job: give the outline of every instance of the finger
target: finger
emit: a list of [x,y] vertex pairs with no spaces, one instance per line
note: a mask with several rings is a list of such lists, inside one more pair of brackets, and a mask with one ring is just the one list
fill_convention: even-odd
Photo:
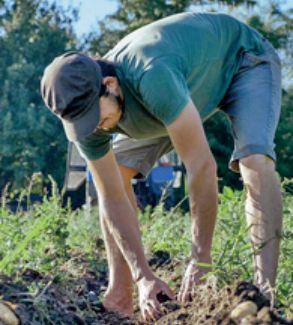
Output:
[[186,303],[191,302],[192,300],[191,294],[190,291],[185,291],[183,297],[183,302]]
[[147,315],[146,311],[141,308],[141,313],[143,321],[145,322],[149,321],[147,319]]
[[183,302],[183,295],[185,290],[185,286],[183,283],[180,287],[179,292],[177,296],[177,299],[179,302]]
[[147,317],[148,321],[155,321],[158,317],[159,319],[159,316],[156,310],[154,310],[152,306],[147,306],[146,309]]
[[179,301],[182,303],[190,302],[191,300],[191,295],[189,287],[186,285],[185,284],[181,290],[180,289]]
[[143,308],[145,309],[142,311],[143,320],[146,322],[148,322],[152,321],[152,317],[147,308]]
[[190,295],[189,295],[191,284],[192,286],[192,282],[190,278],[190,277],[183,279],[183,281],[180,288],[178,296],[179,301],[182,303],[189,302],[190,300]]
[[187,297],[187,290],[184,290],[182,293],[181,298],[181,302],[184,303],[188,302]]
[[197,289],[198,288],[194,283],[191,290],[191,300],[193,300],[195,298]]
[[163,313],[161,311],[161,307],[158,301],[157,300],[153,300],[149,302],[151,307],[152,307],[154,311],[155,311],[159,314]]
[[177,296],[177,300],[180,302],[182,302],[182,289],[180,288],[178,293]]
[[151,301],[149,301],[148,304],[150,311],[152,315],[155,319],[157,319],[162,316],[162,313],[159,303],[153,300]]

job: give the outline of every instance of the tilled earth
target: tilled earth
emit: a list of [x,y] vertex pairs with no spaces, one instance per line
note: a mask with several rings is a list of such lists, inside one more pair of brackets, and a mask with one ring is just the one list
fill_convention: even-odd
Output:
[[[56,325],[63,324],[89,324],[94,325],[111,324],[143,324],[137,306],[135,310],[135,316],[131,319],[121,317],[116,314],[105,311],[100,299],[107,284],[107,271],[103,268],[98,269],[93,267],[80,256],[68,262],[61,270],[60,274],[53,276],[46,275],[31,269],[27,269],[16,276],[11,277],[0,275],[0,325],[8,325],[17,324],[16,320],[3,319],[3,313],[4,307],[17,316],[20,324],[29,325],[52,324]],[[155,324],[206,324],[233,325],[237,324],[246,325],[293,324],[293,320],[286,320],[279,315],[277,308],[271,308],[269,302],[259,291],[255,286],[248,282],[239,282],[233,285],[218,289],[215,283],[211,281],[206,284],[198,287],[196,298],[192,303],[181,305],[167,300],[161,304],[166,312],[164,316],[159,319]],[[159,252],[150,259],[150,263],[157,274],[166,281],[170,281],[177,290],[179,285],[178,265],[170,260],[167,253]],[[255,310],[249,313],[248,306],[252,306]]]

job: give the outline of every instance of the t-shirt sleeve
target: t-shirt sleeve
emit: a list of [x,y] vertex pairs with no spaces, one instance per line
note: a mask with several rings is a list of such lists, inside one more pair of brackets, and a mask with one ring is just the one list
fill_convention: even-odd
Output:
[[94,160],[98,159],[102,157],[109,151],[110,147],[111,135],[106,133],[97,133],[99,134],[94,133],[85,139],[80,141],[75,142],[75,144],[80,154],[84,159],[89,160]]
[[147,70],[140,81],[139,90],[146,107],[151,113],[166,125],[172,123],[178,116],[183,109],[187,104],[189,100],[189,92],[186,81],[182,73],[171,68],[163,64],[157,64]]

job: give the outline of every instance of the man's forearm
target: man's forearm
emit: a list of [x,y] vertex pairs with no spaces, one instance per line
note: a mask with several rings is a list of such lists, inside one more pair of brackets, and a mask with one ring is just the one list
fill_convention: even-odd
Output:
[[152,272],[148,265],[144,252],[141,240],[138,223],[134,210],[127,199],[122,198],[117,200],[113,199],[109,200],[110,199],[99,200],[101,212],[105,216],[105,220],[108,225],[109,229],[128,264],[130,268],[132,275],[134,281],[138,281],[141,277],[152,278]]
[[188,182],[191,218],[192,224],[192,259],[202,262],[209,262],[213,235],[215,225],[217,210],[217,198],[218,192],[216,170],[215,166],[213,163],[203,167],[195,173],[190,172]]

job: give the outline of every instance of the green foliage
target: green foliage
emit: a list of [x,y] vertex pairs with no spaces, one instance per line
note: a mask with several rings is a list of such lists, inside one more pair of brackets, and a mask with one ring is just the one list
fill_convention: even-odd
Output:
[[[0,105],[1,109],[0,120],[1,135],[0,140],[0,189],[9,181],[14,186],[22,186],[26,178],[36,171],[40,171],[44,174],[52,174],[59,181],[63,179],[66,149],[66,141],[60,122],[45,108],[39,92],[41,76],[46,65],[56,56],[74,46],[74,36],[72,32],[72,22],[75,18],[74,13],[65,12],[54,4],[50,6],[46,1],[26,0],[16,0],[3,2],[0,7],[0,49],[1,53],[0,72]],[[59,159],[52,159],[53,155]]]
[[56,266],[59,260],[68,257],[68,251],[67,238],[69,234],[67,230],[68,219],[67,216],[70,212],[69,208],[62,208],[60,196],[58,192],[56,183],[52,181],[53,191],[51,198],[44,197],[42,204],[38,204],[31,206],[28,212],[25,212],[20,209],[14,214],[8,212],[4,196],[0,211],[0,270],[8,272],[16,271],[27,267],[34,268],[38,268],[41,270],[47,271]]
[[221,282],[226,283],[238,278],[242,278],[247,279],[251,278],[252,272],[252,251],[250,242],[248,238],[248,229],[245,222],[244,215],[244,196],[242,192],[235,192],[229,188],[224,187],[223,192],[219,195],[220,205],[218,216],[216,231],[216,235],[214,241],[214,249],[213,254],[215,265],[215,273]]
[[[62,276],[62,266],[74,264],[75,256],[86,256],[88,261],[95,261],[105,254],[103,245],[101,241],[101,233],[98,221],[98,211],[72,211],[67,207],[62,207],[60,195],[55,183],[52,198],[45,197],[42,203],[31,206],[27,212],[19,210],[14,214],[6,208],[4,197],[0,210],[0,272],[13,273],[29,268],[52,273],[57,276]],[[219,196],[219,207],[212,252],[214,264],[213,273],[221,286],[232,282],[236,279],[252,279],[252,250],[244,215],[244,192],[235,191],[225,186]],[[168,251],[173,259],[183,261],[190,255],[191,239],[190,218],[177,207],[170,211],[165,211],[162,204],[153,209],[148,208],[139,216],[144,245],[149,255],[158,250]],[[292,272],[293,264],[293,198],[292,181],[286,179],[283,183],[284,213],[284,222],[281,246],[281,252],[277,284],[278,301],[286,308],[293,300],[293,276]]]
[[82,252],[92,254],[97,249],[103,248],[103,244],[100,226],[99,224],[98,209],[91,209],[89,212],[86,208],[82,210],[73,212],[68,216],[69,220],[67,229],[69,233],[68,239],[68,243],[71,248]]
[[160,250],[168,251],[174,257],[183,258],[189,255],[191,247],[190,227],[190,221],[186,214],[185,216],[178,207],[174,208],[169,212],[163,209],[163,203],[154,208],[154,210],[148,209],[140,215],[141,229],[143,240],[148,252]]
[[[3,193],[0,211],[0,270],[9,273],[28,268],[37,269],[41,271],[48,271],[55,270],[69,258],[69,253],[73,251],[81,251],[85,253],[93,254],[94,250],[101,246],[101,234],[98,221],[98,211],[93,211],[89,212],[85,210],[77,211],[72,211],[69,206],[62,207],[62,197],[54,180],[50,176],[52,191],[51,197],[44,196],[42,202],[38,204],[32,204],[28,201],[27,203],[28,211],[24,211],[19,203],[16,213],[11,213],[7,207],[11,197],[7,192]],[[29,198],[29,194],[39,180],[32,179],[29,188],[23,191],[17,196],[20,203],[25,197]]]
[[280,123],[278,127],[275,141],[276,143],[276,150],[278,159],[277,168],[280,174],[281,175],[288,178],[293,178],[293,141],[292,136],[293,114],[292,106],[293,104],[293,88],[283,92],[282,110],[281,112]]

